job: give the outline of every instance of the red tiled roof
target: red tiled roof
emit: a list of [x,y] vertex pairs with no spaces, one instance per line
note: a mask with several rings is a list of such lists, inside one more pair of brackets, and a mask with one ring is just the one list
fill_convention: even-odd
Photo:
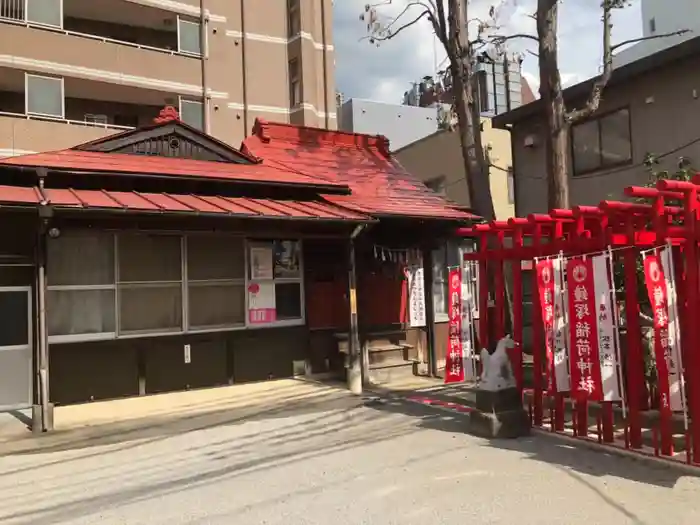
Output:
[[388,152],[388,141],[381,137],[293,126],[288,124],[272,123],[257,119],[252,135],[244,140],[241,150],[263,159],[265,164],[287,168],[330,183],[344,184],[350,187],[352,194],[345,196],[325,196],[329,201],[372,215],[387,215],[464,220],[476,217],[472,214],[456,209],[446,200],[429,189],[420,181],[404,169]]
[[[191,195],[178,195],[163,193],[148,193],[96,190],[54,189],[46,188],[44,193],[48,199],[47,203],[57,208],[143,212],[210,214],[224,216],[239,216],[247,218],[309,219],[331,221],[372,221],[369,217],[324,201],[289,201],[235,197]],[[0,186],[0,204],[23,205],[38,205],[43,199],[39,189],[35,187]]]
[[234,163],[196,160],[158,156],[95,152],[75,150],[61,150],[57,151],[25,155],[0,159],[0,166],[41,167],[91,172],[130,173],[149,175],[162,175],[180,177],[198,177],[216,180],[259,182],[274,184],[311,185],[330,192],[346,189],[347,185],[337,182],[332,182],[294,171],[279,165],[257,164],[251,165]]

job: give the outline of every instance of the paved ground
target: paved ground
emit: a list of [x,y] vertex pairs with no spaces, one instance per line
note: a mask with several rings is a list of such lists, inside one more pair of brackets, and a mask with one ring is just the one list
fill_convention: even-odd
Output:
[[687,525],[700,523],[700,480],[628,460],[583,449],[574,449],[542,436],[513,442],[490,442],[467,435],[465,416],[452,415],[403,401],[363,401],[339,390],[320,386],[315,393],[274,398],[263,406],[242,404],[180,418],[154,420],[150,428],[126,428],[110,433],[103,429],[42,442],[36,447],[0,457],[0,524],[90,524],[169,525],[182,524],[243,525],[474,524],[586,524]]

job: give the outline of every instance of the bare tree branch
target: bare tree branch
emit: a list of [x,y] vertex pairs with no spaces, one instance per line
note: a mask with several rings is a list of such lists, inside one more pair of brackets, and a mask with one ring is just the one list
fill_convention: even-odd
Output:
[[378,34],[368,35],[361,38],[360,40],[368,39],[372,42],[378,42],[390,40],[399,34],[404,30],[412,26],[418,22],[425,17],[430,15],[429,11],[424,11],[419,15],[409,22],[401,25],[396,31],[392,32],[387,29],[385,35]]
[[665,38],[682,35],[691,32],[688,28],[681,30],[663,34],[644,37],[637,38],[626,40],[617,44],[611,46],[611,51],[615,52],[614,51],[623,46],[639,42],[661,38]]
[[535,42],[539,42],[538,36],[527,34],[514,34],[512,35],[494,35],[490,37],[491,41],[495,44],[502,44],[509,40],[518,39],[527,39],[531,40]]

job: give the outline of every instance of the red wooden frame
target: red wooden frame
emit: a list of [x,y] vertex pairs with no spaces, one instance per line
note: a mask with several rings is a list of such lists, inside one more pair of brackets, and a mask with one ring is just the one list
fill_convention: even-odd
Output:
[[[523,344],[523,262],[532,262],[535,257],[553,256],[561,252],[566,256],[602,251],[611,246],[624,268],[626,332],[625,339],[627,351],[624,366],[628,412],[625,428],[625,441],[628,448],[642,449],[642,411],[646,409],[646,390],[637,281],[637,261],[640,251],[671,242],[674,247],[676,278],[679,282],[679,313],[691,428],[686,438],[688,463],[694,458],[700,461],[700,355],[697,350],[700,343],[699,323],[695,322],[700,312],[700,277],[698,268],[700,235],[700,174],[691,182],[663,180],[655,188],[631,187],[624,189],[627,196],[651,201],[647,204],[618,201],[603,201],[597,206],[578,206],[568,210],[552,210],[547,214],[537,214],[458,229],[459,236],[479,238],[481,248],[475,253],[465,254],[464,259],[478,261],[480,295],[478,332],[481,346],[485,347],[505,334],[506,282],[504,262],[511,262],[513,293],[513,338],[518,344]],[[544,387],[542,351],[533,353],[534,376],[533,381],[532,418],[534,426],[543,426],[546,391]],[[599,439],[606,443],[614,442],[614,414],[612,403],[604,401],[598,422]],[[544,338],[535,275],[533,270],[533,348],[544,348]],[[564,431],[565,395],[557,395],[550,401],[553,431]],[[589,425],[589,406],[578,402],[572,427],[579,437],[587,437]],[[658,445],[662,456],[673,456],[672,428],[669,420],[652,431],[661,433]],[[522,355],[514,358],[516,380],[520,389],[524,387]],[[493,307],[489,309],[489,285],[493,281]],[[667,200],[681,201],[683,206],[667,206]]]

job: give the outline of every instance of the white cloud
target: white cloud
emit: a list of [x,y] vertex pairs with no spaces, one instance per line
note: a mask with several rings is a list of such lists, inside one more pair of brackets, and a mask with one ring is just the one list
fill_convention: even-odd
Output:
[[[427,21],[422,21],[404,30],[394,38],[377,46],[369,43],[365,24],[359,18],[368,0],[337,0],[334,6],[337,85],[347,98],[356,97],[397,103],[411,84],[426,75],[432,75],[439,69],[444,69],[445,54]],[[565,85],[572,85],[599,73],[602,53],[602,45],[599,0],[566,0],[560,8],[559,34],[560,46],[559,52],[562,81]],[[528,15],[534,12],[536,0],[507,0],[500,11],[498,34],[535,33],[534,22]],[[635,0],[632,6],[616,13],[614,17],[614,41],[620,41],[641,35],[641,20],[639,0]],[[537,96],[538,72],[536,57],[526,54],[523,73]],[[470,0],[468,17],[486,19],[489,7],[497,0]],[[379,8],[387,21],[402,10],[409,0],[395,0]],[[520,39],[508,42],[512,50],[535,50],[536,44],[530,40]],[[420,13],[420,7],[415,6],[407,11],[403,20],[409,21]]]

